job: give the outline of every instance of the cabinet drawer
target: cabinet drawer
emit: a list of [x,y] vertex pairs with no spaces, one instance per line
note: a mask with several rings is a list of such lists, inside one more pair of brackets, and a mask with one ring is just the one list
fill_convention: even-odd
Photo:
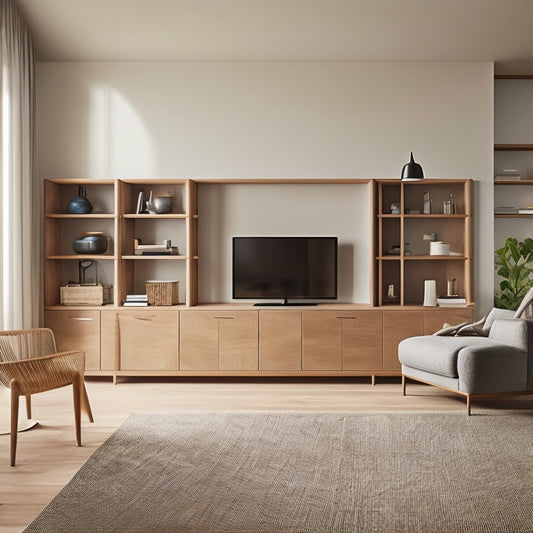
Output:
[[301,312],[297,311],[260,311],[259,316],[259,369],[276,371],[281,370],[301,370],[301,345],[302,339]]
[[424,318],[423,311],[385,311],[383,314],[383,330],[384,334],[383,341],[383,370],[401,370],[401,365],[398,359],[398,345],[401,340],[412,336],[423,335],[423,320]]
[[210,370],[235,371],[258,370],[258,311],[222,311],[218,312],[206,311],[182,311],[180,325],[180,370]]
[[382,370],[382,313],[379,311],[366,311],[364,312],[349,313],[341,318],[343,325],[343,370]]
[[119,312],[120,344],[120,370],[177,370],[178,366],[178,312],[126,312]]
[[100,311],[94,311],[72,310],[68,310],[52,310],[46,311],[44,316],[45,326],[51,329],[54,333],[58,350],[63,351],[83,350],[85,353],[85,366],[86,370],[101,370],[100,353]]

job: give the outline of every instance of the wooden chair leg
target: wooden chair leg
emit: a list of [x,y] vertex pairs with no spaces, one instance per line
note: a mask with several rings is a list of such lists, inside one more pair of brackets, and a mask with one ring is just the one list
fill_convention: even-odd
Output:
[[85,383],[83,383],[82,392],[82,405],[84,409],[84,410],[88,416],[90,422],[93,424],[94,420],[92,412],[90,405],[86,388]]
[[31,395],[27,395],[25,396],[26,402],[26,407],[27,419],[30,420],[31,420],[32,416],[32,410],[31,399]]
[[79,448],[81,445],[81,414],[82,392],[82,384],[80,378],[76,377],[72,382],[73,390],[74,415],[75,421],[75,426],[76,444]]
[[468,395],[466,396],[467,408],[467,415],[470,416],[471,414],[471,400],[470,395]]
[[402,396],[405,396],[406,394],[406,380],[404,375],[402,373]]
[[10,462],[11,466],[15,466],[18,430],[19,399],[19,392],[16,383],[11,383],[11,401],[10,424]]

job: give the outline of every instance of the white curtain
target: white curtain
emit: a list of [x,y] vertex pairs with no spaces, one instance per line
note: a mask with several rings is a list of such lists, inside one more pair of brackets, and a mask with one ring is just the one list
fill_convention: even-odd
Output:
[[0,234],[0,285],[2,304],[0,311],[0,329],[17,329],[37,326],[39,322],[40,288],[40,243],[39,220],[38,189],[35,184],[34,170],[35,74],[33,48],[30,36],[11,0],[1,0],[0,23],[0,47],[1,117]]

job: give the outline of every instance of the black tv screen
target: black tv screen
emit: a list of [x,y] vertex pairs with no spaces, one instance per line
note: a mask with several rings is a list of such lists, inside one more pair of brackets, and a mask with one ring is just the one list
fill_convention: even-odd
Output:
[[233,238],[233,299],[282,299],[286,305],[289,300],[337,299],[337,252],[338,238],[331,236],[241,236]]

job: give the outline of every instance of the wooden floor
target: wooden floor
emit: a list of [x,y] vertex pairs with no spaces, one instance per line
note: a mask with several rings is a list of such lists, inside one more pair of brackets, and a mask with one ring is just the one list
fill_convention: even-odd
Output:
[[[82,421],[82,435],[83,447],[77,448],[74,443],[72,393],[70,387],[36,395],[33,400],[33,418],[39,420],[39,425],[32,430],[19,433],[16,467],[9,467],[9,436],[0,436],[0,532],[5,533],[21,532],[71,478],[83,463],[126,418],[131,412],[140,411],[193,410],[295,410],[330,411],[463,411],[466,417],[465,398],[421,384],[409,383],[407,389],[408,396],[402,398],[400,378],[377,378],[375,386],[371,385],[370,378],[309,380],[295,379],[278,380],[198,379],[194,380],[136,379],[123,379],[115,386],[108,379],[87,378],[87,387],[95,420],[93,425],[84,417]],[[478,405],[495,409],[533,407],[533,397],[525,396],[509,398],[495,402],[473,405],[473,416]],[[8,427],[9,395],[1,396],[0,430]],[[24,409],[21,403],[21,423]]]

